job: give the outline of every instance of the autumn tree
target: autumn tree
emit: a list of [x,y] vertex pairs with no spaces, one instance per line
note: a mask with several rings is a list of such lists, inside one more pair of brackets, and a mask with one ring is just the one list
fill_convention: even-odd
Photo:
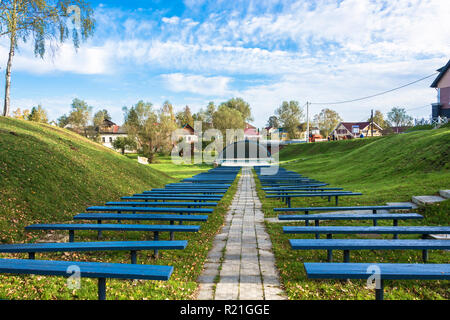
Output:
[[[158,140],[156,143],[156,148],[166,155],[170,154],[173,145],[172,138],[172,134],[177,128],[176,116],[175,116],[173,107],[170,102],[166,101],[160,110],[159,109],[158,118],[159,122],[158,127]],[[185,111],[187,110],[188,113],[191,117],[189,107],[186,106]]]
[[176,117],[177,119],[178,125],[181,127],[187,124],[188,124],[193,127],[194,125],[194,119],[190,108],[188,107],[190,106],[186,106],[183,110],[183,111],[177,113]]
[[[226,137],[227,129],[244,129],[245,125],[245,122],[241,112],[233,108],[230,108],[222,104],[218,109],[213,115],[213,124],[214,128],[220,130],[222,133],[223,138],[229,138],[231,137]],[[231,141],[225,141],[229,143]]]
[[322,109],[320,113],[314,116],[313,122],[320,130],[322,136],[324,137],[328,137],[331,132],[342,120],[342,119],[339,114],[335,111],[327,108],[323,109]]
[[252,121],[253,119],[251,114],[251,110],[250,105],[241,98],[233,98],[221,104],[220,107],[224,106],[237,111],[240,112],[244,122]]
[[280,128],[280,123],[278,117],[274,116],[270,116],[266,125],[267,127],[276,128]]
[[153,110],[153,106],[150,102],[139,101],[138,103],[130,108],[124,107],[125,119],[124,126],[126,129],[129,137],[136,140],[139,150],[144,156],[148,158],[150,163],[154,162],[157,149],[157,144],[159,132],[158,117],[157,113]]
[[[383,129],[387,127],[388,125],[385,119],[383,114],[380,110],[376,110],[374,113],[373,118],[374,123],[378,124]],[[367,121],[370,122],[372,121],[371,117],[369,117]]]
[[48,123],[48,119],[47,112],[43,109],[41,105],[38,105],[38,107],[33,107],[28,117],[28,120],[31,121],[42,123]]
[[283,101],[280,107],[276,110],[276,114],[282,126],[286,131],[289,135],[290,139],[294,139],[299,137],[300,133],[298,129],[300,125],[303,118],[303,111],[298,102],[296,101]]
[[412,125],[412,121],[413,119],[411,116],[407,115],[406,110],[403,108],[397,107],[393,107],[389,113],[388,111],[387,118],[389,123],[391,127],[393,126],[397,127],[397,134],[398,132],[398,127],[403,126]]
[[14,111],[13,112],[13,117],[17,119],[26,120],[28,120],[29,114],[30,116],[30,111],[27,109],[23,110],[23,113],[22,110],[19,108]]
[[109,113],[106,109],[104,109],[95,113],[93,117],[93,124],[96,128],[101,126],[105,120],[110,120],[112,119]]
[[89,106],[86,102],[80,99],[76,98],[72,102],[71,107],[72,109],[67,118],[67,122],[71,125],[73,129],[79,133],[84,132],[84,135],[87,136],[87,128],[90,118],[93,107]]
[[137,143],[135,139],[132,137],[128,136],[126,137],[119,137],[113,141],[112,145],[114,149],[119,150],[121,150],[121,152],[124,156],[126,150],[133,150],[137,148]]
[[3,116],[9,116],[10,102],[11,78],[13,58],[20,44],[19,40],[25,41],[31,39],[34,44],[34,51],[35,55],[44,58],[46,48],[49,44],[53,44],[51,48],[56,48],[56,44],[65,42],[68,39],[72,39],[75,48],[79,48],[80,40],[84,41],[93,34],[95,22],[92,16],[93,11],[89,4],[83,0],[2,0],[0,3],[0,36],[7,36],[9,39],[9,51],[5,74],[5,90]]

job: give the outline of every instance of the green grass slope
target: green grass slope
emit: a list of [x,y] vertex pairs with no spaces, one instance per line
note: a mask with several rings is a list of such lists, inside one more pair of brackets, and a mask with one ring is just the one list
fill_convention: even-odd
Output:
[[123,196],[175,181],[172,177],[149,166],[138,164],[136,160],[132,160],[67,130],[31,122],[0,117],[0,242],[10,243],[24,241],[33,234],[24,234],[24,226],[38,222],[57,222],[70,221],[73,215],[84,210],[89,205],[101,204],[107,201],[116,200]]
[[[386,202],[403,201],[410,201],[412,195],[430,195],[437,194],[440,189],[450,189],[450,128],[441,129],[420,131],[377,138],[358,139],[352,140],[288,146],[280,151],[280,160],[283,166],[312,178],[317,179],[352,191],[364,193],[361,197],[347,198],[343,197],[341,205],[363,203],[381,204]],[[316,198],[312,203],[324,202]],[[296,202],[304,202],[304,200],[296,200]]]

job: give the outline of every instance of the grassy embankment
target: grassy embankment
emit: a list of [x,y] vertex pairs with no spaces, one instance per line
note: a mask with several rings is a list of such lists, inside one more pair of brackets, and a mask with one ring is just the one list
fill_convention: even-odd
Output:
[[[209,166],[176,166],[163,159],[160,163],[146,166],[66,130],[25,121],[0,118],[0,239],[2,243],[32,242],[43,238],[47,233],[33,232],[25,233],[23,227],[33,223],[57,223],[72,222],[71,217],[91,205],[100,205],[107,201],[119,200],[122,196],[161,186],[209,169]],[[184,250],[161,251],[159,260],[155,260],[150,252],[139,252],[138,262],[144,264],[174,265],[174,273],[168,282],[107,280],[107,299],[186,299],[193,295],[197,287],[196,280],[201,271],[214,236],[222,225],[227,208],[236,189],[234,184],[206,223],[202,223],[200,233],[178,233],[175,238],[188,240],[190,245]],[[0,299],[97,299],[96,279],[83,279],[81,289],[74,291],[68,290],[65,278],[56,277],[0,275]],[[38,254],[37,259],[48,259],[129,263],[129,252],[93,252],[89,253],[66,253]],[[151,239],[148,234],[136,232],[104,232],[104,240],[142,240]],[[97,241],[95,232],[76,232],[76,241]],[[26,258],[25,254],[0,254],[4,258]],[[57,240],[68,232],[54,232],[52,238]],[[161,239],[168,239],[168,235],[163,233]]]
[[[327,142],[305,145],[291,145],[281,150],[280,159],[282,166],[311,178],[330,183],[330,186],[342,187],[346,190],[362,192],[363,196],[340,198],[340,205],[380,205],[390,202],[410,201],[412,195],[435,195],[441,189],[450,189],[450,129],[443,129],[415,132],[378,138],[333,142]],[[290,249],[288,238],[311,238],[315,236],[288,235],[282,234],[282,225],[303,225],[303,223],[266,223],[266,224],[271,237],[282,282],[290,299],[373,299],[373,291],[366,289],[364,281],[354,281],[350,282],[325,280],[321,281],[307,279],[303,267],[303,262],[326,262],[326,254],[325,250],[313,251],[295,251]],[[389,281],[386,286],[386,299],[450,299],[449,281]],[[351,252],[351,262],[384,262],[421,263],[421,251],[398,250],[394,251],[365,250]],[[417,211],[426,217],[421,221],[402,221],[399,225],[449,225],[450,199],[438,205],[421,208]],[[258,180],[258,194],[262,200],[266,217],[276,217],[273,207],[285,207],[281,201],[265,199]],[[307,206],[329,206],[328,201],[317,198],[299,198],[292,201],[292,207]],[[429,258],[430,263],[450,263],[450,253],[443,251],[430,251]],[[355,225],[365,223],[349,222],[324,222],[320,225]],[[336,235],[335,238],[347,238],[376,237],[360,235],[356,236]],[[342,252],[337,250],[334,254],[334,261],[342,261]],[[392,222],[382,222],[378,225],[391,225]],[[399,238],[419,238],[413,235]],[[386,235],[377,238],[392,238]]]

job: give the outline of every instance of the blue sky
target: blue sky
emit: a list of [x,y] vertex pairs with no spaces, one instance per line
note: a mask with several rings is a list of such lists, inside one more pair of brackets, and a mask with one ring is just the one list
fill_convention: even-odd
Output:
[[[140,100],[151,101],[157,109],[167,99],[179,110],[188,104],[195,112],[212,100],[218,104],[232,97],[241,97],[250,103],[257,127],[262,127],[283,100],[298,100],[302,105],[307,101],[318,102],[347,100],[387,90],[431,74],[450,59],[450,2],[446,0],[409,0],[387,1],[376,0],[262,1],[213,1],[201,0],[167,1],[126,1],[111,0],[107,1],[91,1],[94,7],[97,24],[96,35],[75,52],[68,42],[43,60],[34,57],[30,44],[22,44],[15,58],[13,68],[12,109],[29,108],[40,103],[49,113],[50,120],[70,111],[71,100],[76,97],[86,100],[96,110],[107,108],[117,123],[121,124],[123,120],[122,107],[132,105]],[[325,107],[334,108],[346,121],[359,121],[367,119],[372,108],[386,112],[394,106],[406,107],[414,117],[428,117],[431,111],[428,105],[436,100],[436,94],[429,79],[402,90],[366,101],[339,105],[312,105],[311,117]],[[5,39],[0,39],[0,64],[2,72],[6,63],[7,47]],[[4,87],[3,75],[0,86]]]

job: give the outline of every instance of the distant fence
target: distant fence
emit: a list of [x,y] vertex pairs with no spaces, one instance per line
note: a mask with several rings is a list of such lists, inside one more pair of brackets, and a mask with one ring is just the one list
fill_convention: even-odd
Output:
[[430,117],[429,119],[421,118],[423,119],[414,119],[414,124],[415,126],[424,125],[432,125],[436,127],[440,127],[441,125],[446,124],[450,121],[449,120],[447,117],[441,117],[439,116],[434,118]]

